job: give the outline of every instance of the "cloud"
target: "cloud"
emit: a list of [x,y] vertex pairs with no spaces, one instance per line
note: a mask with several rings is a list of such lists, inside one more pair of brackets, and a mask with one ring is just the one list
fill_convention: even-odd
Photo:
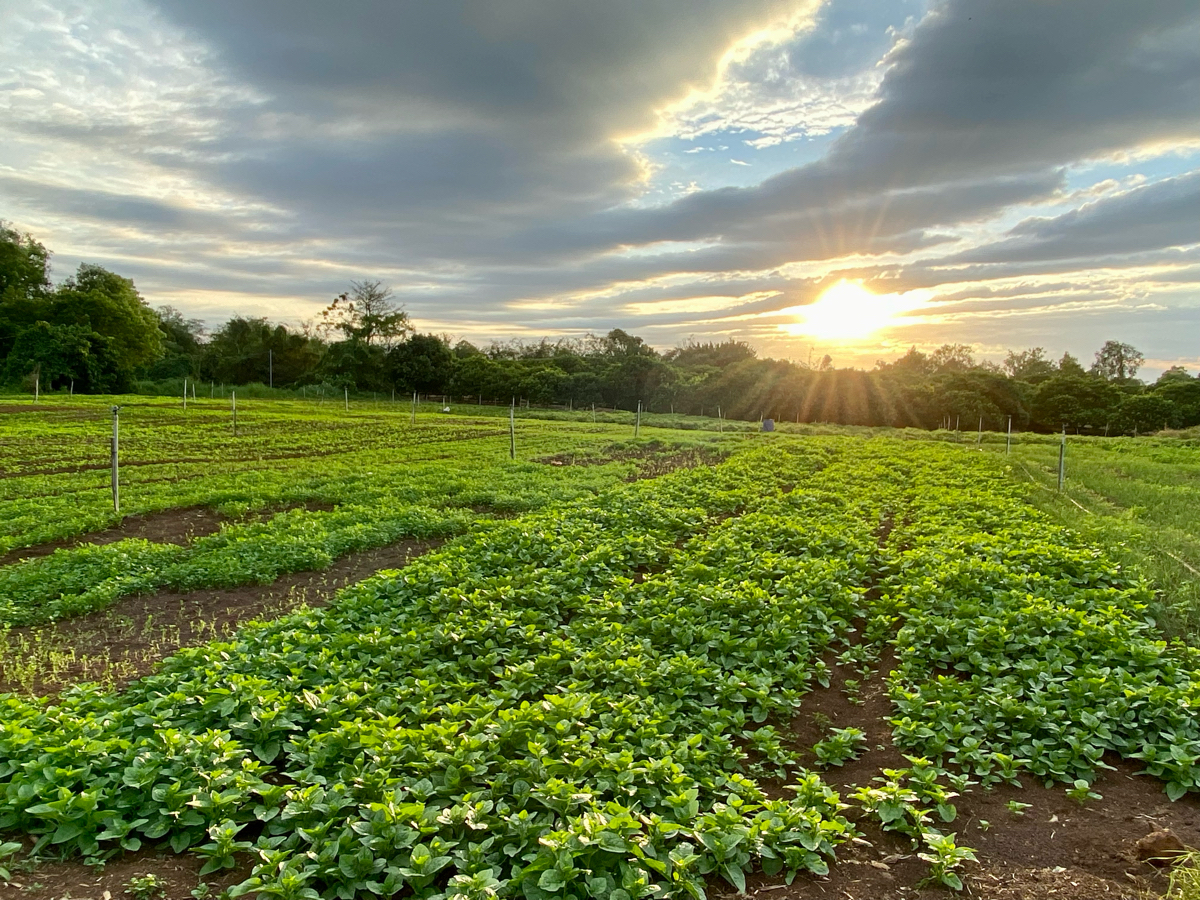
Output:
[[[1136,160],[1200,142],[1200,11],[1191,0],[935,0],[926,13],[912,2],[777,0],[620,0],[591,4],[462,0],[433,4],[363,2],[348,10],[322,2],[118,0],[100,7],[63,0],[34,0],[11,8],[0,43],[0,201],[68,259],[91,257],[134,274],[165,300],[209,291],[300,316],[351,277],[379,275],[402,289],[416,318],[535,330],[621,325],[629,303],[669,302],[642,317],[664,335],[686,333],[689,311],[704,307],[702,326],[717,328],[719,297],[739,316],[749,304],[802,303],[831,272],[862,269],[885,291],[928,287],[1018,302],[1002,280],[1024,276],[1076,297],[1100,259],[1146,290],[1190,289],[1196,260],[1175,250],[1195,232],[1196,172],[1136,172]],[[688,155],[687,194],[657,205],[648,187],[660,165],[647,134],[707,139],[711,152]],[[787,142],[826,133],[824,157],[780,171]],[[1101,163],[1102,185],[1079,184],[1083,166]]]
[[950,258],[945,262],[1011,262],[1045,260],[1089,259],[1200,244],[1200,169],[1181,176],[1169,178],[1119,194],[1094,201],[1056,217],[1035,217],[1024,220],[1009,231],[1005,239]]
[[1120,0],[980,0],[976,2],[941,2],[937,4],[890,56],[878,103],[866,111],[829,157],[832,169],[887,172],[890,177],[912,183],[950,180],[956,173],[1011,172],[1106,156],[1135,147],[1200,139],[1195,99],[1200,89],[1200,10],[1190,0],[1160,0],[1133,4]]
[[663,129],[689,141],[718,133],[751,133],[745,143],[756,148],[822,135],[853,125],[858,115],[872,104],[884,71],[877,64],[891,46],[900,28],[919,11],[920,4],[909,0],[842,0],[824,3],[811,26],[776,42],[762,43],[727,67],[712,90],[689,97],[668,110]]
[[221,66],[271,98],[269,123],[261,116],[247,120],[227,149],[234,159],[213,168],[211,177],[291,205],[353,218],[356,210],[387,207],[393,221],[419,215],[424,223],[473,231],[479,224],[472,216],[579,215],[633,199],[644,172],[643,163],[616,139],[654,126],[657,108],[711,82],[723,52],[747,34],[791,21],[808,7],[784,0],[668,0],[648,5],[628,0],[591,4],[494,3],[478,0],[405,5],[381,0],[356,4],[353,14],[324,2],[161,2],[157,5],[171,20],[214,49]]

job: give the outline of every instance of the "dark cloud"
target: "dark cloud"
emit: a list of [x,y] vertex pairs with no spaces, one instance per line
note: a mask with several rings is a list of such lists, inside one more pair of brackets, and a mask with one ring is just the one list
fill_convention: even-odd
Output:
[[884,174],[883,184],[944,182],[958,173],[1012,172],[1102,156],[1136,146],[1193,139],[1200,136],[1200,8],[1191,0],[1155,0],[1133,3],[1122,0],[978,0],[963,2],[938,2],[891,57],[878,102],[836,146],[828,162],[836,170]]
[[1098,200],[1053,218],[1038,217],[1025,220],[1009,231],[1006,239],[951,258],[948,262],[1010,262],[1046,260],[1093,259],[1200,243],[1200,169],[1182,176],[1166,179],[1114,196]]
[[342,218],[352,233],[362,213],[375,226],[384,218],[402,232],[410,225],[449,236],[460,230],[470,237],[490,225],[502,234],[508,216],[571,218],[632,199],[642,166],[614,140],[653,127],[657,108],[711,82],[721,53],[737,39],[805,7],[799,0],[683,0],[541,3],[470,0],[430,3],[362,2],[350,10],[323,2],[161,2],[159,8],[217,50],[221,63],[271,98],[266,113],[254,112],[231,138],[225,154],[210,176],[237,189],[255,191],[287,205]]
[[[207,235],[250,241],[267,239],[268,235],[246,222],[246,216],[237,212],[199,209],[168,201],[101,190],[55,185],[0,173],[0,189],[4,195],[35,208],[114,226],[131,227],[146,233],[179,235],[194,238]],[[283,230],[276,230],[269,238],[278,240],[287,237]]]

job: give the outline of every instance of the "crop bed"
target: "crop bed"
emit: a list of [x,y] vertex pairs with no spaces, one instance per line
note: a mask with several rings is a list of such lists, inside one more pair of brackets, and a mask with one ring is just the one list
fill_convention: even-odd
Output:
[[[1031,507],[996,460],[943,445],[833,439],[784,441],[743,449],[721,465],[628,484],[475,529],[408,565],[344,589],[331,606],[245,627],[233,640],[183,651],[120,694],[82,685],[53,702],[10,696],[0,705],[0,831],[36,836],[41,853],[54,849],[94,860],[156,844],[203,858],[202,878],[253,860],[235,891],[293,900],[358,896],[583,898],[702,897],[719,879],[739,889],[753,870],[784,880],[824,873],[868,821],[911,842],[928,882],[958,887],[973,855],[955,839],[956,796],[1033,776],[1086,802],[1107,754],[1139,761],[1173,799],[1200,788],[1200,652],[1160,641],[1146,613],[1147,588]],[[834,769],[867,749],[857,729],[830,729],[814,747],[797,745],[788,723],[834,668],[886,686],[893,742],[909,757],[874,780],[836,792],[804,758]]]

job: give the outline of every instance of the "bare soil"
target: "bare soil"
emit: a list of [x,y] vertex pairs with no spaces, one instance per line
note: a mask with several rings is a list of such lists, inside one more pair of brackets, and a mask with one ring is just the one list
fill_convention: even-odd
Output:
[[11,649],[0,658],[0,690],[51,696],[81,681],[95,681],[119,687],[154,670],[160,661],[178,649],[228,637],[247,621],[277,617],[305,605],[314,607],[326,605],[337,590],[383,569],[401,568],[413,558],[439,546],[441,541],[409,540],[341,558],[325,571],[289,574],[268,585],[251,585],[231,589],[156,593],[125,598],[106,610],[49,624],[10,629],[4,637],[9,648],[24,646],[32,648],[25,658],[39,662],[31,674],[14,671],[22,662]]
[[592,466],[621,461],[632,461],[636,467],[636,472],[625,480],[632,481],[654,478],[678,469],[713,465],[725,459],[730,450],[701,447],[684,448],[665,453],[660,445],[648,444],[639,446],[612,446],[597,454],[580,454],[564,452],[533,460],[539,463],[552,466]]
[[204,861],[196,855],[142,850],[111,861],[102,866],[88,867],[77,861],[63,862],[42,861],[29,871],[13,870],[13,880],[6,886],[0,884],[0,898],[7,900],[132,900],[133,894],[128,892],[132,879],[152,875],[158,880],[162,893],[152,893],[155,900],[192,900],[192,892],[201,882],[209,884],[211,898],[216,899],[224,889],[238,883],[248,877],[251,867],[250,861],[244,861],[240,867],[200,877],[199,873]]

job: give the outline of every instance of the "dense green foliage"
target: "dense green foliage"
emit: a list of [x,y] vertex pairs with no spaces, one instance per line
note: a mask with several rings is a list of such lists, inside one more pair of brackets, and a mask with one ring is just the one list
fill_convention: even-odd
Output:
[[[184,411],[179,403],[121,398],[121,512],[113,511],[108,463],[111,417],[107,403],[96,399],[60,399],[5,415],[0,422],[0,466],[8,477],[0,479],[0,552],[85,534],[118,523],[124,515],[148,514],[179,507],[210,506],[232,517],[297,505],[343,505],[376,510],[380,516],[406,504],[512,514],[595,490],[636,471],[636,461],[615,462],[603,453],[605,446],[631,438],[632,428],[586,423],[521,421],[516,465],[509,463],[507,422],[422,412],[413,424],[407,411],[381,405],[344,411],[340,406],[239,400],[239,431],[234,436],[228,402],[200,400]],[[678,447],[721,443],[720,435],[660,435],[658,444],[638,443],[648,455]],[[548,466],[531,462],[544,456],[588,450],[600,454],[596,464],[585,468]]]
[[[186,545],[130,539],[60,548],[52,554],[0,567],[0,626],[48,621],[102,609],[124,596],[166,588],[181,590],[271,582],[286,573],[324,569],[341,556],[411,538],[443,537],[462,531],[473,522],[590,495],[663,456],[671,458],[697,447],[719,457],[733,444],[715,435],[621,444],[630,432],[613,427],[521,422],[521,461],[508,460],[508,434],[493,422],[421,415],[416,424],[393,410],[373,410],[352,416],[290,404],[259,403],[243,410],[242,426],[235,438],[225,414],[204,406],[187,411],[150,405],[123,409],[123,513],[150,513],[177,506],[216,506],[230,516],[217,534],[195,538]],[[75,401],[67,410],[44,409],[7,417],[0,433],[0,459],[13,474],[0,481],[0,551],[86,534],[121,519],[112,507],[108,470],[95,464],[109,412],[101,403]],[[528,461],[565,451],[588,456],[592,466],[564,466]]]
[[[681,471],[478,528],[398,572],[383,574],[343,591],[333,606],[245,629],[234,641],[184,651],[120,695],[82,687],[53,703],[9,697],[0,712],[0,829],[40,835],[43,843],[95,857],[148,842],[195,849],[215,871],[249,851],[258,863],[244,888],[279,898],[345,897],[405,890],[418,897],[701,897],[706,872],[740,885],[747,869],[820,872],[854,830],[843,814],[848,799],[914,839],[933,879],[955,887],[957,865],[971,857],[940,824],[954,819],[953,796],[974,780],[1010,779],[1023,770],[1085,791],[1106,751],[1144,760],[1172,795],[1200,788],[1200,656],[1157,640],[1145,613],[1146,587],[1030,507],[997,459],[949,445],[774,436],[713,468]],[[842,799],[798,763],[785,726],[807,692],[827,680],[827,651],[868,666],[890,645],[898,663],[889,680],[896,740],[914,755],[910,768],[887,772],[885,782]],[[793,785],[786,799],[768,799],[756,778],[782,772]]]
[[93,393],[128,391],[137,379],[142,391],[181,394],[185,378],[223,385],[255,384],[332,396],[346,390],[388,395],[418,393],[503,403],[602,407],[713,414],[753,421],[763,416],[790,422],[825,422],[849,425],[1003,430],[1010,416],[1016,429],[1122,435],[1200,425],[1200,380],[1179,368],[1168,371],[1151,387],[1135,379],[1143,355],[1126,343],[1106,341],[1088,371],[1068,354],[1055,364],[1040,347],[1008,354],[1003,366],[975,363],[968,347],[948,344],[927,355],[916,350],[870,371],[834,368],[828,356],[815,365],[761,358],[743,342],[694,343],[662,353],[622,330],[572,341],[495,344],[485,349],[418,332],[387,288],[374,281],[352,282],[352,290],[335,298],[316,321],[300,329],[237,315],[206,336],[203,325],[166,306],[152,313],[128,280],[89,264],[57,288],[49,286],[48,252],[31,237],[0,226],[0,383]]

